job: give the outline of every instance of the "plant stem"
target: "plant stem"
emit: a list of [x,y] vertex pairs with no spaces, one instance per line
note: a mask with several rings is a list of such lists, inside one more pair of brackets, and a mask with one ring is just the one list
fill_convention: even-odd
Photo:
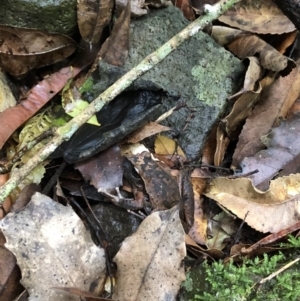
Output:
[[15,173],[11,177],[0,189],[0,205],[10,193],[36,166],[42,162],[64,141],[69,140],[72,135],[97,112],[101,110],[103,106],[112,100],[134,82],[138,78],[157,64],[189,38],[196,34],[206,26],[219,17],[241,0],[222,0],[212,6],[207,6],[206,14],[202,16],[189,25],[179,33],[154,52],[149,55],[136,66],[117,81],[101,94],[85,109],[78,115],[65,125],[57,129],[51,141],[47,144],[30,160]]

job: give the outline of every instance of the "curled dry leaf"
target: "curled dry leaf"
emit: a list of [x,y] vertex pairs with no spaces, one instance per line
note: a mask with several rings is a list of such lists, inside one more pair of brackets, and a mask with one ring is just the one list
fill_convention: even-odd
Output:
[[237,179],[217,178],[211,182],[204,194],[208,197],[213,199],[222,206],[236,215],[241,219],[246,217],[245,222],[253,228],[264,233],[268,232],[275,233],[294,224],[300,220],[300,173],[286,177],[282,177],[270,182],[270,189],[265,193],[254,188],[250,179],[243,178]]
[[[249,61],[249,66],[246,73],[244,81],[243,89],[232,97],[242,94],[235,102],[231,111],[229,115],[224,118],[219,126],[219,130],[225,130],[226,134],[232,139],[236,139],[239,132],[241,126],[246,119],[251,113],[255,105],[259,99],[260,93],[262,89],[262,85],[260,80],[264,72],[263,68],[259,64],[258,58],[251,57],[246,59],[250,60]],[[219,140],[216,141],[219,142]]]
[[231,26],[250,32],[258,33],[263,34],[281,34],[286,32],[290,32],[295,30],[295,26],[293,24],[282,12],[275,4],[272,0],[246,0],[242,1],[218,19],[222,22]]
[[129,48],[130,19],[130,2],[129,0],[124,9],[117,20],[114,26],[110,36],[105,42],[102,46],[101,51],[100,49],[99,56],[107,63],[116,66],[121,66],[124,64],[128,54]]
[[105,26],[108,25],[111,20],[113,5],[114,7],[114,1],[110,0],[77,0],[77,15],[79,30],[82,37],[85,41],[89,43],[94,44],[98,43],[101,37],[102,32]]
[[72,54],[76,48],[75,42],[67,36],[59,34],[51,34],[41,31],[30,29],[17,28],[0,25],[0,38],[1,42],[0,47],[0,65],[9,73],[13,75],[18,76],[25,74],[30,70],[55,63],[62,60]]
[[231,43],[227,46],[229,50],[239,57],[243,59],[247,57],[258,55],[260,63],[264,68],[273,71],[278,72],[282,71],[285,75],[289,73],[291,69],[295,67],[295,63],[287,57],[278,52],[277,50],[258,37],[254,35],[247,35],[240,37]]
[[169,210],[153,213],[144,220],[136,232],[131,236],[125,239],[120,250],[114,259],[118,267],[117,278],[117,287],[111,299],[118,301],[129,300],[175,300],[178,291],[182,282],[185,278],[184,266],[182,261],[186,255],[185,242],[185,234],[180,221],[179,216],[178,208],[175,207]]
[[237,38],[246,34],[244,31],[236,29],[223,26],[213,26],[212,29],[211,36],[219,45],[224,46],[232,42],[237,39]]
[[297,98],[300,92],[300,68],[296,67],[287,77],[280,77],[268,88],[263,90],[260,101],[254,109],[251,115],[247,120],[239,137],[239,141],[235,150],[233,157],[233,161],[232,165],[234,168],[239,166],[239,163],[246,157],[251,157],[261,150],[265,148],[264,144],[260,140],[261,137],[269,133],[272,127],[278,125],[281,119],[286,117],[287,113]]

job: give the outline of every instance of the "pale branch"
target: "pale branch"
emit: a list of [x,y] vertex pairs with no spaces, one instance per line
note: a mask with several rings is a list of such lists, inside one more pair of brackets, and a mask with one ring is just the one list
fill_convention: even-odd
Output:
[[149,55],[136,66],[117,81],[101,94],[85,109],[64,126],[58,128],[50,142],[45,145],[40,151],[16,172],[12,174],[10,179],[0,188],[0,203],[2,203],[12,190],[17,187],[20,182],[39,164],[45,160],[63,141],[69,140],[72,135],[97,112],[101,110],[103,106],[112,100],[134,82],[134,81],[161,61],[174,50],[180,46],[183,42],[197,33],[223,14],[241,0],[222,0],[212,6],[206,5],[205,10],[205,14],[196,20],[154,52]]

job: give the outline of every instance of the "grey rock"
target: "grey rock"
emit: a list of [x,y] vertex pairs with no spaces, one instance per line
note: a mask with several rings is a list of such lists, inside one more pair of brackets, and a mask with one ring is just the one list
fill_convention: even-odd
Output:
[[46,31],[67,34],[73,33],[76,27],[77,23],[76,0],[0,0],[0,24],[26,28],[33,28]]
[[[205,33],[201,32],[185,42],[160,63],[145,74],[130,87],[130,89],[143,88],[156,89],[162,89],[172,96],[181,96],[188,106],[176,112],[163,123],[172,127],[180,133],[179,144],[190,158],[195,159],[199,158],[206,139],[213,127],[228,107],[227,97],[236,92],[243,77],[244,67],[240,60],[220,46]],[[98,93],[102,92],[118,78],[138,64],[141,60],[154,51],[187,26],[189,22],[184,18],[180,10],[171,6],[164,9],[154,10],[149,14],[139,19],[131,21],[130,48],[128,58],[123,68],[112,66],[103,62],[99,63],[99,72],[101,79],[96,86]],[[167,107],[169,108],[175,105],[174,98],[169,97]]]

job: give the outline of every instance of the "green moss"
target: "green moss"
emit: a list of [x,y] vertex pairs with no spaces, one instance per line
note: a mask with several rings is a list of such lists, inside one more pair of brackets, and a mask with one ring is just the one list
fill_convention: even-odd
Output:
[[[300,275],[299,271],[300,265],[298,262],[276,276],[262,284],[259,284],[260,281],[275,272],[295,258],[299,256],[300,239],[290,237],[288,243],[283,246],[291,249],[288,254],[279,253],[275,255],[264,254],[263,258],[246,259],[240,266],[231,262],[225,265],[220,261],[209,265],[206,261],[201,268],[201,272],[204,269],[206,286],[203,290],[203,283],[201,290],[193,288],[194,296],[188,298],[184,297],[179,300],[190,300],[188,301],[198,300],[213,301],[217,300],[222,301],[277,301],[286,300],[293,301],[300,300]],[[195,281],[191,278],[190,274],[187,274],[187,280],[183,285],[186,291],[191,291],[191,283],[195,285]]]

